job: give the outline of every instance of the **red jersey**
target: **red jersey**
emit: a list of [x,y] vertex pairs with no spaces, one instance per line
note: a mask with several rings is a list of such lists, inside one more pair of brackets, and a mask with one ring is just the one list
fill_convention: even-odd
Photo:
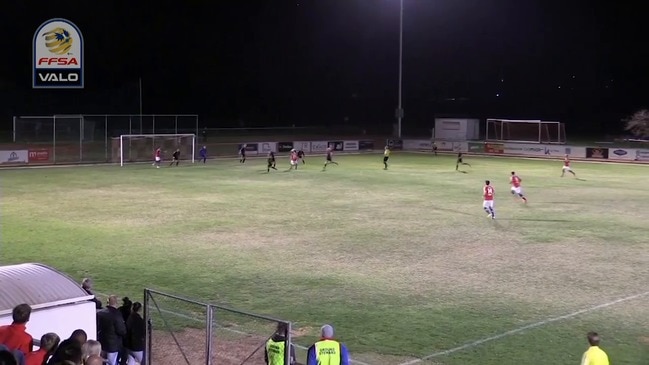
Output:
[[155,157],[161,157],[161,149],[157,149],[155,152]]
[[521,179],[517,176],[515,175],[510,178],[512,186],[517,188],[520,187],[521,183]]
[[10,324],[12,325],[0,326],[0,344],[3,344],[11,350],[19,350],[26,354],[32,352],[33,348],[33,340],[31,335],[26,332],[26,328],[24,324]]
[[298,157],[298,156],[297,152],[291,152],[290,160],[291,159],[293,161],[297,161]]
[[488,200],[489,201],[494,199],[494,188],[490,185],[485,185],[483,189],[483,194],[484,200]]
[[570,167],[570,161],[567,157],[565,158],[564,159],[564,166],[566,167]]

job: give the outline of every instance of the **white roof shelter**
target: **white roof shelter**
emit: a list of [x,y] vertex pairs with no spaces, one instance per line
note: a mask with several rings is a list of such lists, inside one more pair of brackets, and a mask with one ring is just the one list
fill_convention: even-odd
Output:
[[0,266],[0,325],[12,324],[12,311],[15,306],[24,303],[28,304],[33,308],[30,320],[27,324],[27,332],[31,334],[34,339],[39,339],[45,333],[54,332],[62,339],[68,338],[75,329],[83,329],[88,335],[89,339],[96,339],[96,311],[95,302],[88,301],[94,297],[87,294],[76,281],[61,272],[45,265],[34,263],[27,263],[16,265]]

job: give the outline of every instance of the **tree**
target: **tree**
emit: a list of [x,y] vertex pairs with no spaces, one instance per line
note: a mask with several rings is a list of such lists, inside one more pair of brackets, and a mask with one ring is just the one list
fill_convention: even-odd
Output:
[[642,138],[649,138],[649,110],[643,109],[634,113],[632,116],[625,120],[626,124],[625,130],[630,131],[635,137]]

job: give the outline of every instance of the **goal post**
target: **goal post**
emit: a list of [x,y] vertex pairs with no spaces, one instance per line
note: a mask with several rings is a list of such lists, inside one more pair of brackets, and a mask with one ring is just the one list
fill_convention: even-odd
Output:
[[553,121],[531,120],[488,119],[486,120],[486,141],[532,143],[566,144],[566,136],[564,123]]
[[169,160],[175,150],[180,150],[180,160],[195,162],[196,142],[196,134],[126,134],[112,139],[112,154],[114,163],[119,161],[121,167],[126,163],[141,162],[149,162],[153,161],[155,150],[159,147],[162,151],[162,160]]

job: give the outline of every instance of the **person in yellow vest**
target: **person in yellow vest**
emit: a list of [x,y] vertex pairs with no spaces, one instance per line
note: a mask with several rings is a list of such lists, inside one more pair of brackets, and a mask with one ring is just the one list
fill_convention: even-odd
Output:
[[321,339],[309,347],[307,354],[307,365],[349,365],[349,356],[348,351],[345,345],[333,339],[334,335],[334,331],[332,325],[324,325],[321,329]]
[[268,365],[286,365],[286,356],[289,356],[289,365],[295,365],[295,349],[292,343],[288,352],[286,350],[288,326],[284,323],[278,323],[275,334],[267,341],[265,348],[265,363]]
[[609,360],[607,354],[599,347],[600,339],[598,333],[594,332],[590,332],[586,335],[590,346],[588,350],[583,354],[581,365],[609,365]]

